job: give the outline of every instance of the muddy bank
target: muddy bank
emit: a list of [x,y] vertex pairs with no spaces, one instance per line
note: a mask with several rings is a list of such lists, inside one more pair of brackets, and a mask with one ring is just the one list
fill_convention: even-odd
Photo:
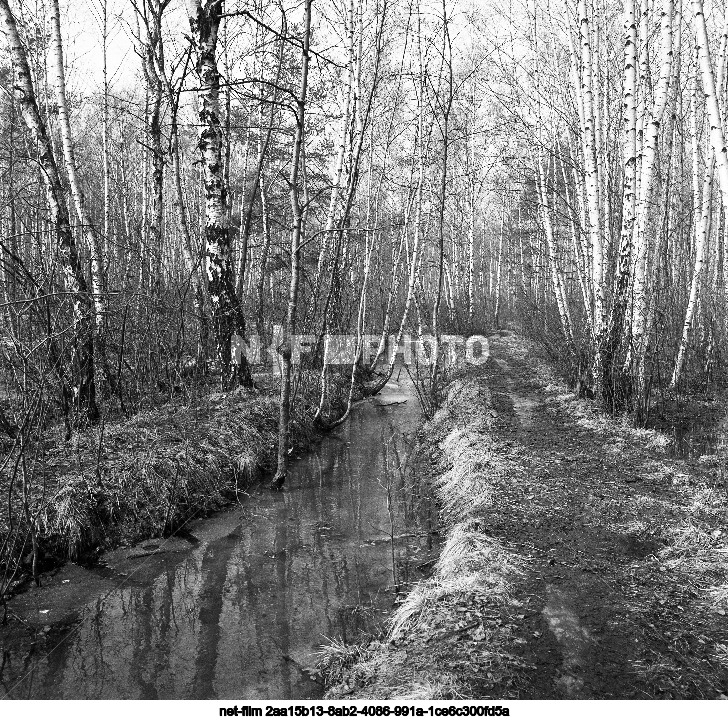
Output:
[[511,473],[509,461],[494,452],[499,444],[491,431],[499,419],[489,390],[478,371],[470,371],[450,385],[444,405],[424,428],[419,439],[419,455],[429,461],[428,483],[439,507],[443,546],[430,578],[413,589],[390,619],[389,632],[385,641],[330,663],[328,698],[451,698],[480,696],[475,684],[479,678],[508,685],[520,663],[510,663],[506,650],[512,645],[513,621],[521,605],[513,594],[514,586],[523,573],[523,561],[491,534],[483,519],[483,509],[492,503],[495,476]]
[[340,698],[723,698],[728,695],[728,500],[724,478],[715,462],[672,459],[665,453],[670,440],[656,431],[637,430],[602,415],[595,403],[576,399],[552,372],[534,346],[516,337],[491,338],[491,360],[451,384],[445,405],[425,431],[424,442],[432,457],[432,483],[441,508],[446,539],[432,579],[415,588],[391,619],[389,636],[379,646],[347,654],[331,669],[329,696]]
[[[272,466],[277,441],[278,397],[274,391],[255,392],[239,391],[201,396],[184,405],[171,403],[153,410],[143,411],[123,422],[109,423],[75,435],[70,442],[49,441],[28,464],[27,496],[30,516],[35,518],[39,547],[37,570],[46,574],[65,560],[91,562],[108,549],[168,535],[192,519],[222,508]],[[31,570],[32,550],[19,484],[13,498],[13,523],[8,522],[7,507],[0,519],[0,539],[9,538],[0,561],[0,575],[6,566],[14,577],[7,590],[8,595],[27,582]],[[313,430],[296,421],[292,423],[292,440],[297,447],[315,438]],[[6,467],[0,486],[8,487],[10,467]],[[24,559],[15,575],[11,571],[19,560]]]

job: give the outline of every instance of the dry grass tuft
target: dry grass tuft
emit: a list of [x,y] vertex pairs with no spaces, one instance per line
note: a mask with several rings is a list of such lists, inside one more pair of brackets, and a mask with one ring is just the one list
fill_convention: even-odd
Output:
[[704,529],[700,528],[692,518],[688,518],[670,532],[670,545],[663,550],[663,555],[674,557],[688,555],[692,555],[698,552],[710,549],[713,544],[713,539]]
[[728,644],[724,644],[718,643],[715,647],[713,655],[718,664],[723,667],[728,669]]
[[724,583],[724,584],[707,589],[707,596],[711,610],[720,614],[721,610],[724,614],[728,612],[728,583]]
[[318,655],[317,667],[321,672],[326,685],[331,685],[334,680],[341,677],[358,661],[363,657],[367,648],[367,644],[348,644],[340,639],[327,639],[329,643],[321,645]]
[[415,585],[392,617],[386,642],[356,652],[356,661],[327,676],[331,685],[328,697],[407,699],[438,699],[472,697],[473,684],[486,685],[506,684],[519,667],[509,653],[513,640],[510,626],[489,621],[514,602],[513,587],[524,571],[525,562],[487,534],[481,520],[484,510],[493,503],[494,480],[518,472],[517,463],[495,452],[491,429],[495,416],[490,391],[477,376],[457,379],[450,384],[445,402],[425,429],[426,441],[421,445],[424,453],[436,443],[442,451],[439,476],[431,480],[447,534],[431,579]]
[[514,579],[523,574],[522,565],[516,557],[503,548],[500,543],[479,531],[477,520],[470,519],[455,526],[450,530],[431,579],[417,586],[408,596],[392,617],[390,624],[390,638],[401,638],[420,624],[432,626],[435,619],[427,617],[439,614],[439,606],[466,595],[481,596],[496,604],[508,602]]
[[206,514],[221,507],[233,497],[237,490],[254,482],[271,462],[275,451],[278,404],[274,394],[255,394],[240,392],[218,393],[196,399],[186,406],[171,404],[139,413],[130,419],[105,426],[101,435],[98,428],[78,434],[71,443],[56,447],[38,465],[34,476],[47,480],[33,484],[38,534],[42,546],[56,555],[76,560],[122,543],[130,543],[171,533],[192,517]]

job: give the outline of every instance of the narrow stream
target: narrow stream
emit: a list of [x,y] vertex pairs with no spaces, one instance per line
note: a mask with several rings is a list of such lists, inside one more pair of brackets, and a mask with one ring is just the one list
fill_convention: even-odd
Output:
[[[412,465],[413,435],[420,422],[419,407],[410,389],[392,383],[381,397],[359,404],[345,424],[292,466],[285,492],[254,491],[234,509],[192,525],[193,541],[157,541],[109,554],[106,578],[70,566],[60,570],[51,586],[19,596],[13,611],[26,622],[35,635],[31,644],[3,648],[0,675],[0,698],[175,698],[276,699],[321,697],[324,689],[306,671],[316,663],[318,649],[330,639],[350,640],[363,631],[377,630],[405,583],[420,577],[433,553],[429,508],[420,495]],[[63,595],[97,587],[92,598],[86,597],[69,625],[63,613]]]
[[649,420],[648,427],[653,428],[665,434],[671,440],[666,450],[671,457],[683,459],[696,459],[701,457],[718,455],[725,458],[728,447],[728,416],[724,403],[719,406],[694,407],[683,410],[677,405],[670,406],[668,415]]
[[725,450],[726,442],[726,424],[705,423],[700,418],[690,421],[680,422],[655,426],[672,439],[668,448],[669,455],[676,458],[687,459],[697,458],[707,455],[713,455]]

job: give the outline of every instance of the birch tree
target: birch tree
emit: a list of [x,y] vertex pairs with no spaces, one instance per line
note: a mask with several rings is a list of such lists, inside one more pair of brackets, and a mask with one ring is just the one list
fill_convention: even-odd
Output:
[[286,318],[281,345],[282,367],[277,464],[276,472],[271,482],[272,488],[281,488],[287,476],[290,435],[292,348],[292,337],[296,330],[296,321],[300,276],[300,258],[302,238],[303,211],[300,196],[301,190],[299,177],[302,151],[305,134],[306,106],[310,52],[312,0],[305,0],[305,13],[301,61],[301,76],[299,89],[295,103],[295,121],[296,125],[289,180],[291,208],[293,215],[293,224],[290,249],[291,254],[290,281]]
[[719,73],[717,84],[711,59],[709,43],[703,7],[703,0],[692,0],[696,41],[700,70],[710,130],[710,140],[712,149],[715,156],[716,166],[724,208],[728,209],[728,147],[726,143],[726,131],[719,105],[717,88],[722,90],[722,83],[725,73]]
[[[153,172],[154,195],[156,199],[153,203],[154,227],[161,229],[164,205],[162,198],[164,156],[162,150],[161,109],[163,96],[169,109],[170,124],[169,154],[171,159],[172,179],[174,194],[173,204],[182,238],[181,252],[189,281],[192,285],[194,310],[198,319],[199,337],[197,352],[198,370],[203,371],[206,363],[209,330],[206,314],[203,278],[200,271],[199,254],[193,242],[183,184],[178,117],[181,90],[187,73],[190,54],[186,54],[181,76],[176,90],[165,60],[164,41],[162,32],[164,16],[170,1],[142,0],[140,4],[132,0],[137,19],[141,26],[137,37],[138,53],[142,61],[143,73],[148,87],[154,88],[153,95],[159,94],[158,109],[147,115],[148,128],[154,137],[152,145],[158,161]],[[157,102],[156,96],[154,102],[156,108]]]
[[8,41],[21,114],[31,140],[36,146],[55,239],[56,248],[64,276],[64,284],[73,305],[73,337],[71,353],[72,362],[70,374],[64,367],[59,369],[62,385],[62,396],[66,396],[70,390],[76,410],[92,422],[99,418],[94,373],[94,360],[93,305],[81,264],[71,228],[64,190],[49,134],[38,107],[31,73],[25,49],[20,38],[16,21],[7,0],[0,0],[0,14]]
[[[677,354],[669,388],[675,388],[678,384],[682,374],[691,331],[693,326],[701,289],[706,273],[710,228],[713,179],[717,168],[724,209],[728,208],[728,196],[726,192],[728,177],[728,162],[724,163],[724,168],[721,172],[721,159],[726,160],[725,132],[719,106],[720,94],[726,75],[726,62],[727,52],[725,30],[722,37],[717,78],[714,77],[708,42],[706,25],[701,2],[696,0],[693,5],[696,40],[699,67],[696,71],[691,101],[694,168],[699,163],[697,140],[698,121],[697,114],[699,73],[702,83],[710,131],[709,135],[710,147],[706,164],[702,193],[702,209],[695,223],[695,258],[687,307]],[[726,29],[728,29],[728,10],[726,10]]]
[[55,78],[55,91],[65,167],[78,220],[83,230],[91,256],[91,273],[94,309],[95,333],[95,370],[99,372],[103,371],[106,382],[113,382],[110,371],[106,363],[105,323],[108,312],[107,307],[103,250],[102,240],[89,212],[78,171],[76,162],[67,101],[59,4],[58,0],[50,0],[50,19],[52,43],[52,66]]
[[205,268],[211,307],[212,324],[215,335],[223,387],[227,388],[235,381],[246,387],[252,387],[252,375],[245,352],[245,321],[242,307],[234,287],[232,253],[227,205],[228,190],[225,184],[222,145],[223,138],[220,109],[220,77],[216,56],[220,24],[224,10],[223,0],[188,0],[187,6],[191,33],[196,55],[196,69],[199,82],[198,95],[199,148],[204,182],[205,204]]
[[578,89],[583,110],[584,155],[586,174],[586,201],[592,258],[592,278],[594,305],[594,327],[595,347],[601,343],[604,325],[604,270],[603,241],[600,214],[599,187],[599,168],[597,164],[597,130],[595,122],[594,101],[594,65],[591,40],[590,17],[586,0],[579,0],[577,8],[579,35],[581,51],[581,79]]
[[540,202],[543,227],[547,245],[548,259],[553,288],[563,332],[567,345],[571,352],[575,352],[575,347],[572,321],[564,287],[563,276],[558,264],[549,200],[547,191],[546,178],[541,153],[539,153],[537,168],[537,180],[540,196]]
[[452,48],[446,2],[443,0],[441,5],[443,29],[442,56],[441,72],[445,65],[444,71],[446,76],[446,91],[444,100],[436,97],[437,107],[442,135],[442,156],[439,195],[438,224],[438,249],[437,286],[432,314],[432,329],[435,340],[434,356],[432,360],[431,379],[431,404],[434,409],[437,398],[437,384],[439,364],[440,331],[439,320],[439,313],[443,288],[445,253],[444,244],[444,230],[446,203],[446,196],[448,184],[448,170],[450,135],[450,119],[454,96],[454,82]]
[[[632,363],[632,374],[634,378],[637,397],[641,399],[645,392],[644,361],[648,343],[647,310],[648,305],[647,286],[649,279],[647,226],[650,206],[649,202],[659,134],[668,98],[672,73],[673,37],[673,19],[674,5],[673,0],[664,0],[661,17],[660,48],[660,71],[652,108],[647,121],[646,111],[641,136],[640,171],[638,181],[638,193],[634,229],[634,284],[633,291],[634,299],[632,329],[632,345],[633,351],[627,361]],[[646,47],[642,54],[648,54]],[[643,88],[644,95],[648,89]]]
[[165,155],[162,139],[162,104],[164,92],[163,81],[159,69],[164,67],[164,56],[162,32],[162,17],[171,0],[142,0],[140,5],[132,0],[138,19],[143,22],[145,31],[145,40],[140,42],[143,73],[147,89],[146,121],[152,165],[151,184],[151,207],[147,240],[148,245],[147,250],[150,262],[149,271],[149,287],[155,297],[159,300],[162,277],[161,261],[164,245],[164,175]]

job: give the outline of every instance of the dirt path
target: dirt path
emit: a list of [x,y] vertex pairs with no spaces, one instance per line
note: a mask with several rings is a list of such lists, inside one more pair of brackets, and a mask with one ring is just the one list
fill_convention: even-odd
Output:
[[[568,393],[528,345],[514,336],[492,339],[491,359],[478,380],[487,384],[498,417],[489,430],[503,453],[513,459],[513,475],[495,480],[495,501],[483,515],[488,533],[525,561],[527,570],[514,594],[525,605],[512,617],[517,652],[527,668],[503,695],[529,698],[719,698],[728,695],[728,618],[726,487],[715,459],[691,464],[666,458],[663,438],[652,432],[636,431],[600,416],[595,408]],[[493,696],[493,686],[483,685],[483,695]]]

